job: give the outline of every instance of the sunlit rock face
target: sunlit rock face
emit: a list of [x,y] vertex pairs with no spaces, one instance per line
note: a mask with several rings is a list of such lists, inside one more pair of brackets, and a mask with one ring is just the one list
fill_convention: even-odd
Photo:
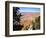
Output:
[[32,29],[32,20],[35,21],[35,18],[39,16],[41,14],[37,13],[35,14],[33,13],[31,14],[25,14],[22,16],[21,16],[20,20],[21,18],[20,23],[20,24],[24,26],[22,29],[23,30],[27,30]]

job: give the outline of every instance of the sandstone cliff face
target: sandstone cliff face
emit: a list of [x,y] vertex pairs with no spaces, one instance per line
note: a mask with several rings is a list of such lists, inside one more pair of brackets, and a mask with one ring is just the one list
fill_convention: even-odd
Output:
[[20,24],[24,26],[22,29],[23,30],[29,30],[27,29],[32,28],[32,20],[35,21],[35,18],[41,15],[38,13],[35,14],[26,14],[21,17]]

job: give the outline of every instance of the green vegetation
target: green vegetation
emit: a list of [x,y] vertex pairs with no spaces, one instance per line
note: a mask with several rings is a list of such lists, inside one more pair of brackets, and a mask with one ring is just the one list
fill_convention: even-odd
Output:
[[33,27],[32,28],[33,30],[37,30],[40,29],[40,16],[39,16],[35,18],[35,22],[33,21],[32,20]]

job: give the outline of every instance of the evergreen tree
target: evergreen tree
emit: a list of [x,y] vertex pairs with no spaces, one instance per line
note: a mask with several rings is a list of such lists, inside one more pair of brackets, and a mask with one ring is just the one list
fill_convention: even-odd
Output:
[[17,7],[13,7],[13,30],[21,30],[22,27],[24,27],[20,25],[20,17],[22,16],[20,12],[19,14],[19,9],[21,9]]

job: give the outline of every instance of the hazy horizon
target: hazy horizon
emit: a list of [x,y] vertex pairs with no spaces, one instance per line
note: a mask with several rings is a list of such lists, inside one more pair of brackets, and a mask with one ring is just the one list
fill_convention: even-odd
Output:
[[27,14],[30,13],[28,14],[33,13],[40,13],[40,8],[30,8],[24,7],[20,7],[19,12],[22,14]]

